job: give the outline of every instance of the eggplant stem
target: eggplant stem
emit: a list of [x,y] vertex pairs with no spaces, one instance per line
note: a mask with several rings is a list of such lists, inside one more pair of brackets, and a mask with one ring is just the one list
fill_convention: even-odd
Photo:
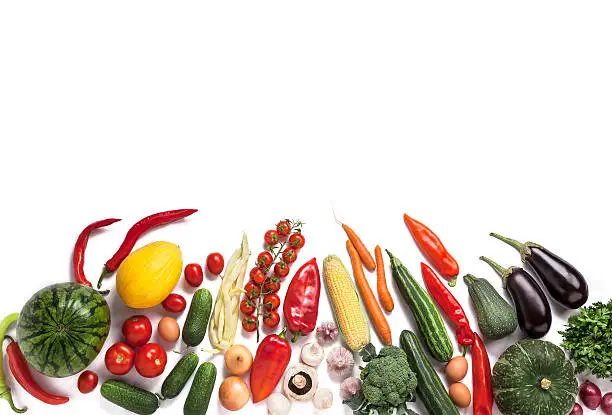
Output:
[[507,271],[507,270],[495,262],[488,258],[480,255],[479,259],[487,263],[488,264],[503,278]]
[[506,243],[521,252],[524,248],[524,244],[516,240],[509,238],[503,236],[496,233],[490,233],[490,237],[491,236]]

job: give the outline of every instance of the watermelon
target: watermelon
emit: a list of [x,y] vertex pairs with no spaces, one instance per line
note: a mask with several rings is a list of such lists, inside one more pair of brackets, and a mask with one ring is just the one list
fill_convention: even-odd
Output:
[[109,333],[111,321],[110,310],[104,298],[96,291],[90,287],[74,283],[60,283],[46,287],[34,294],[22,309],[17,325],[17,341],[29,365],[46,376],[59,378],[74,375],[89,366],[99,353]]

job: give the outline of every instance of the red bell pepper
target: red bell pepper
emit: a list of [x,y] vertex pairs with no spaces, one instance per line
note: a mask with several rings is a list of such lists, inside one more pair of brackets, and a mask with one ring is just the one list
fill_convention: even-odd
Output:
[[259,345],[251,368],[250,377],[250,385],[253,402],[256,403],[265,399],[271,394],[282,377],[286,369],[291,357],[291,346],[285,337],[286,327],[279,335],[273,334],[266,336]]
[[292,279],[286,294],[283,305],[283,311],[289,330],[293,333],[292,342],[296,341],[300,335],[305,335],[312,332],[316,328],[316,324],[318,315],[319,301],[321,287],[320,274],[316,260],[316,258],[312,258],[301,267],[296,273]]
[[490,363],[486,348],[480,337],[474,332],[474,343],[472,347],[472,371],[473,393],[473,415],[492,415],[493,400],[492,377]]

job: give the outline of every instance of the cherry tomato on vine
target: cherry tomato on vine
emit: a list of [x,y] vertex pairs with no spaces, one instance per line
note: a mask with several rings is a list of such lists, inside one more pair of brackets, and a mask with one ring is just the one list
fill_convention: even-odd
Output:
[[260,269],[265,270],[270,267],[273,261],[273,257],[271,253],[267,251],[263,251],[258,255],[257,260],[257,265]]
[[110,373],[116,375],[123,375],[128,373],[134,365],[134,351],[127,343],[120,342],[111,346],[107,351],[105,355],[105,366]]
[[89,370],[85,370],[87,371],[82,372],[78,379],[77,384],[78,389],[81,393],[86,394],[92,392],[96,387],[98,383],[98,378],[97,374]]
[[289,264],[290,264],[296,261],[297,257],[297,253],[295,249],[291,248],[288,248],[283,251],[282,256],[283,261]]
[[300,233],[293,233],[289,238],[288,242],[291,247],[295,249],[300,249],[304,246],[305,242],[305,237]]
[[275,293],[270,293],[265,296],[263,300],[263,304],[266,309],[266,310],[270,311],[275,310],[280,306],[280,297]]
[[219,252],[215,252],[208,255],[206,261],[206,266],[209,272],[214,275],[220,275],[223,270],[224,266],[224,258]]
[[246,292],[245,294],[247,298],[252,299],[256,299],[260,294],[260,287],[250,280],[245,286],[245,290]]
[[286,262],[283,261],[277,262],[274,267],[274,275],[275,275],[280,278],[284,278],[288,275],[290,270],[289,266]]
[[265,283],[263,287],[264,291],[270,293],[275,293],[279,291],[280,289],[280,282],[278,278],[272,277],[274,278],[269,278]]
[[286,220],[282,220],[284,221],[280,221],[276,226],[276,229],[279,235],[284,237],[288,235],[289,234],[291,230],[291,226],[289,222]]
[[249,298],[245,298],[241,301],[240,306],[240,310],[245,316],[252,315],[256,309],[256,307],[253,300],[247,299]]
[[150,321],[145,315],[136,315],[126,319],[122,327],[122,333],[127,344],[134,348],[144,345],[150,340],[152,333],[152,326]]
[[276,327],[279,323],[280,322],[280,318],[279,314],[275,311],[270,311],[265,314],[264,318],[264,322],[268,327],[272,328]]
[[198,263],[192,263],[185,266],[184,275],[185,273],[185,278],[188,284],[194,287],[197,287],[201,285],[203,281],[203,276],[204,276],[202,268]]
[[242,326],[244,330],[248,332],[252,332],[256,330],[257,326],[256,320],[252,317],[251,316],[247,316],[242,319]]
[[161,303],[164,309],[170,312],[177,313],[181,312],[185,309],[187,304],[186,300],[181,294],[172,293]]
[[140,348],[136,353],[135,364],[136,369],[141,376],[148,378],[153,378],[162,374],[165,368],[167,361],[167,356],[166,352],[162,347],[155,343],[148,343]]
[[256,267],[252,269],[250,273],[250,277],[255,283],[260,285],[261,284],[265,281],[266,277],[266,276],[262,270]]
[[265,233],[264,240],[266,245],[271,246],[275,245],[278,243],[279,239],[279,235],[276,230],[269,230]]

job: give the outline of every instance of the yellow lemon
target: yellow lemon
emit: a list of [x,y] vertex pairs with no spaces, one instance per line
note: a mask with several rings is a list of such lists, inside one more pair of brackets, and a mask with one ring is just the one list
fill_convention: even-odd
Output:
[[122,300],[131,308],[149,308],[157,305],[167,298],[179,280],[182,270],[182,254],[180,248],[175,244],[162,241],[157,241],[149,244],[131,253],[121,264],[118,270],[116,283],[117,291]]

